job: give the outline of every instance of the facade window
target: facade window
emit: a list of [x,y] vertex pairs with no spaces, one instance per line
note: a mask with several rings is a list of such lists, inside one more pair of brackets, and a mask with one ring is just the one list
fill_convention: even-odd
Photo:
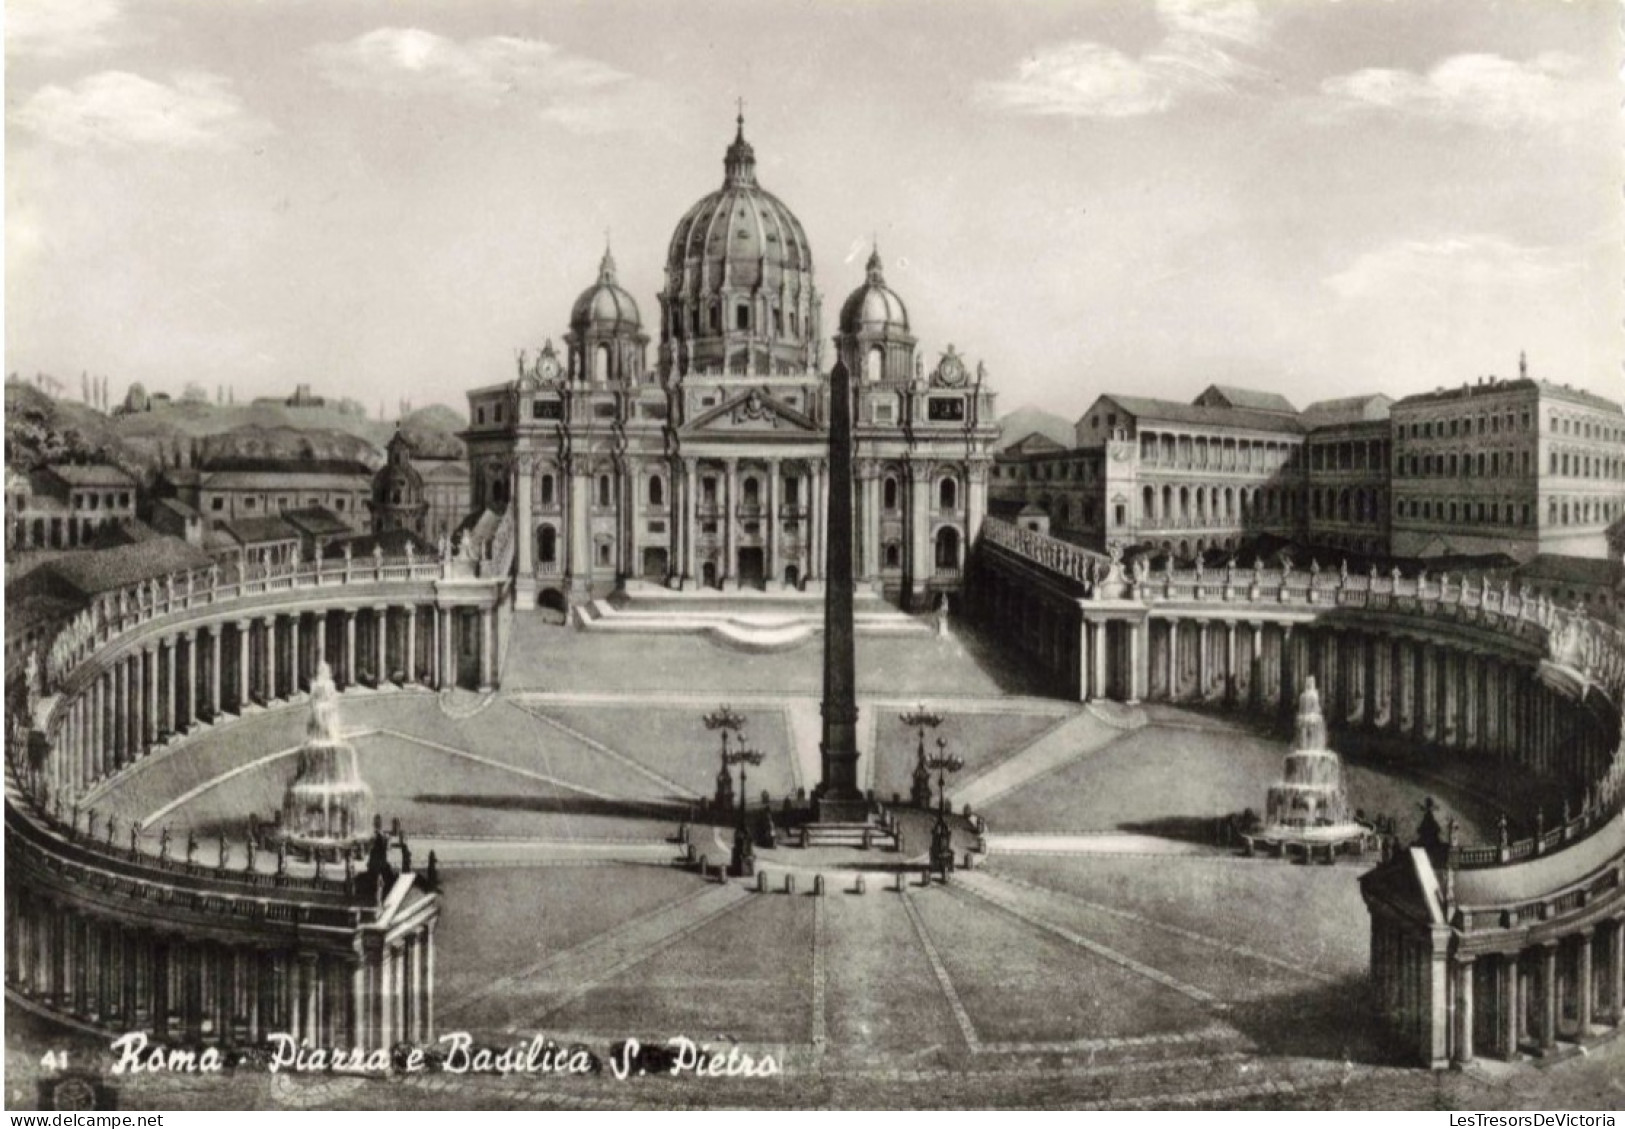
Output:
[[895,511],[898,507],[898,484],[896,478],[888,477],[884,480],[883,489],[883,509],[887,511]]
[[896,569],[901,567],[901,554],[900,545],[896,542],[889,542],[884,547],[884,567],[888,569]]
[[713,476],[705,476],[701,481],[701,500],[704,505],[713,506],[717,504],[717,479]]
[[800,491],[801,479],[797,476],[786,476],[783,481],[783,488],[784,504],[788,506],[796,506],[800,504]]
[[541,476],[540,497],[542,506],[551,506],[555,504],[555,492],[556,488],[554,475],[548,473]]
[[741,304],[736,307],[736,330],[741,331],[748,331],[750,328],[750,313],[748,304]]
[[935,563],[938,571],[955,570],[959,567],[959,537],[958,530],[952,527],[945,527],[938,532],[935,541]]
[[346,508],[346,499],[342,498],[337,498],[334,503],[334,507],[337,512],[343,512]]
[[608,508],[611,504],[611,483],[609,475],[600,475],[598,479],[598,504],[600,508]]
[[939,509],[950,510],[957,508],[957,483],[955,479],[948,477],[941,480],[939,487]]
[[664,484],[662,476],[654,475],[649,479],[648,492],[648,501],[651,506],[658,507],[664,506]]
[[760,482],[755,476],[744,478],[743,485],[743,504],[750,506],[760,505]]
[[537,558],[540,564],[546,566],[555,565],[557,561],[557,533],[552,525],[544,525],[539,528],[537,536]]
[[607,542],[600,542],[597,546],[597,565],[608,567],[611,563],[611,545]]

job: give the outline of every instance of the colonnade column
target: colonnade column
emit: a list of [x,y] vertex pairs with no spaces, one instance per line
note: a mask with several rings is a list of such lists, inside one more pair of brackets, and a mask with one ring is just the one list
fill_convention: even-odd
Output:
[[1225,620],[1226,636],[1225,681],[1224,694],[1224,703],[1232,708],[1237,702],[1236,693],[1237,672],[1236,665],[1236,622],[1232,620]]
[[236,620],[238,636],[238,656],[236,676],[236,697],[237,711],[240,715],[249,702],[249,669],[250,663],[249,640],[250,621],[246,619]]
[[1455,967],[1456,975],[1455,997],[1456,1005],[1455,1062],[1465,1065],[1472,1063],[1474,1055],[1473,1039],[1474,1029],[1474,959],[1470,954],[1458,957]]
[[822,458],[812,461],[811,491],[809,499],[809,524],[811,531],[809,559],[806,565],[809,578],[820,580],[824,579],[824,563],[827,514],[827,503],[826,496],[827,483],[825,462]]
[[1207,633],[1208,623],[1207,619],[1197,619],[1197,645],[1196,652],[1197,684],[1194,699],[1199,705],[1207,700],[1209,680],[1208,637]]
[[1500,962],[1501,982],[1500,986],[1501,1002],[1500,1016],[1502,1024],[1502,1057],[1508,1061],[1516,1060],[1521,1039],[1519,970],[1518,965],[1519,958],[1516,952],[1501,955]]
[[274,701],[280,696],[278,692],[278,645],[276,626],[277,618],[275,613],[262,618],[264,638],[265,671],[264,678],[267,701]]
[[781,512],[782,477],[782,466],[776,459],[768,464],[768,512],[762,525],[767,541],[766,554],[767,586],[771,588],[783,581],[783,524]]
[[177,735],[183,730],[184,726],[180,713],[180,690],[177,680],[178,658],[177,651],[180,641],[179,635],[171,635],[168,640],[165,650],[165,671],[167,679],[166,718],[168,730],[172,736]]
[[416,637],[417,629],[416,606],[409,604],[405,609],[404,668],[406,686],[415,685],[417,681],[416,652]]
[[686,457],[683,461],[684,472],[683,493],[684,519],[682,532],[681,583],[685,590],[698,582],[697,553],[698,528],[697,517],[697,496],[699,488],[697,459]]
[[1179,632],[1180,620],[1170,617],[1167,621],[1166,673],[1167,683],[1167,697],[1169,702],[1178,701],[1179,667]]
[[1107,673],[1106,662],[1107,654],[1106,621],[1092,623],[1091,667],[1093,687],[1092,697],[1096,699],[1105,699],[1107,695]]
[[1542,945],[1540,949],[1540,983],[1541,1005],[1539,1044],[1543,1050],[1552,1048],[1556,1044],[1558,1012],[1557,946],[1555,940]]
[[1588,927],[1581,930],[1576,936],[1577,951],[1576,970],[1576,1039],[1582,1042],[1587,1036],[1592,1023],[1595,991],[1593,968],[1593,948],[1594,928]]
[[354,609],[346,609],[342,612],[344,623],[344,631],[343,650],[340,657],[340,664],[342,672],[342,687],[348,689],[356,682],[356,620],[357,614]]
[[736,516],[739,503],[738,462],[736,458],[727,458],[725,462],[724,496],[722,510],[721,532],[723,541],[723,558],[719,572],[720,585],[725,589],[731,586],[737,588],[737,549]]
[[303,685],[303,671],[304,667],[303,654],[302,628],[303,613],[294,613],[289,618],[289,653],[290,661],[289,694],[293,696],[301,692]]
[[[386,605],[376,605],[372,608],[374,616],[374,688],[381,688],[388,679],[389,673],[387,657],[387,641],[388,609]],[[526,474],[521,474],[520,481],[528,483],[530,477]],[[520,513],[528,513],[528,508],[522,505]]]

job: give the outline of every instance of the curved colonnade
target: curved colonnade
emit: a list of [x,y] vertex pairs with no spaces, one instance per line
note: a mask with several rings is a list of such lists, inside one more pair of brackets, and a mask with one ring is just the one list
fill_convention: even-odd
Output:
[[1559,779],[1568,797],[1559,811],[1509,812],[1494,843],[1406,851],[1361,879],[1372,922],[1372,985],[1376,1004],[1404,1044],[1432,1066],[1469,1062],[1480,1052],[1510,1058],[1592,1038],[1603,1021],[1617,1028],[1625,1017],[1625,760],[1621,747],[1621,704],[1625,699],[1625,636],[1606,624],[1468,577],[1387,576],[1266,569],[1149,571],[989,518],[976,554],[970,613],[994,624],[1069,697],[1136,702],[1145,699],[1249,710],[1287,719],[1306,678],[1314,675],[1332,732],[1372,735],[1418,761],[1447,756],[1502,762]]
[[476,562],[374,559],[264,569],[222,583],[218,570],[185,574],[104,595],[61,630],[28,692],[27,719],[10,734],[6,785],[6,987],[13,1000],[72,1024],[105,1032],[146,1031],[156,1041],[247,1046],[280,1031],[322,1046],[384,1048],[401,1039],[428,1040],[433,1034],[434,933],[440,900],[403,856],[403,870],[294,860],[223,839],[179,844],[91,807],[117,788],[120,771],[201,727],[222,727],[272,702],[299,696],[325,660],[340,685],[489,688],[494,682],[505,582],[479,578]]

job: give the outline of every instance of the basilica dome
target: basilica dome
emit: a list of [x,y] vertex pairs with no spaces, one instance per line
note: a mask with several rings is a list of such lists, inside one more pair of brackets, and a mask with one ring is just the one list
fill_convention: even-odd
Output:
[[867,332],[897,333],[908,334],[909,324],[906,308],[900,297],[885,284],[882,262],[877,249],[871,254],[866,267],[866,282],[849,295],[842,307],[839,319],[839,332],[846,334],[857,334]]
[[635,332],[641,328],[641,319],[636,302],[628,292],[619,286],[616,280],[616,264],[607,247],[600,266],[598,280],[578,297],[573,307],[570,320],[571,330],[578,334],[593,332],[612,335],[628,331]]
[[662,362],[675,370],[767,374],[804,372],[815,363],[819,328],[811,252],[801,223],[785,204],[757,183],[753,147],[743,136],[743,118],[725,156],[723,186],[700,199],[679,220],[669,245],[665,287],[662,293]]

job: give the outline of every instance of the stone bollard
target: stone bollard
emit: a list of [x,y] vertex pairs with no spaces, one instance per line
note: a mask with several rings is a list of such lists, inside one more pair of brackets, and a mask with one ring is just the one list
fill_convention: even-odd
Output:
[[695,863],[698,859],[695,843],[687,842],[685,853],[686,861],[691,865]]
[[704,878],[709,878],[710,874],[709,860],[708,856],[701,854],[697,859],[699,874]]
[[986,854],[988,850],[988,841],[986,835],[979,835],[977,840],[976,849],[978,853]]
[[896,892],[901,893],[905,892],[906,882],[905,873],[900,870],[895,873],[895,888]]
[[921,887],[929,887],[931,883],[931,869],[928,865],[921,868]]
[[872,845],[872,834],[870,829],[866,827],[862,834],[862,849],[866,851],[871,849]]
[[855,894],[862,895],[866,893],[866,884],[864,876],[860,874],[856,879],[854,890]]
[[686,844],[690,842],[690,829],[687,822],[683,822],[679,826],[677,840],[680,844]]
[[970,851],[966,851],[964,855],[963,869],[970,871],[973,867],[974,852]]
[[793,895],[796,890],[796,883],[794,874],[788,872],[784,878],[784,893],[788,895]]
[[825,892],[825,880],[823,874],[817,874],[814,879],[813,892],[814,896],[824,896]]
[[768,893],[768,876],[765,870],[757,873],[757,893]]

